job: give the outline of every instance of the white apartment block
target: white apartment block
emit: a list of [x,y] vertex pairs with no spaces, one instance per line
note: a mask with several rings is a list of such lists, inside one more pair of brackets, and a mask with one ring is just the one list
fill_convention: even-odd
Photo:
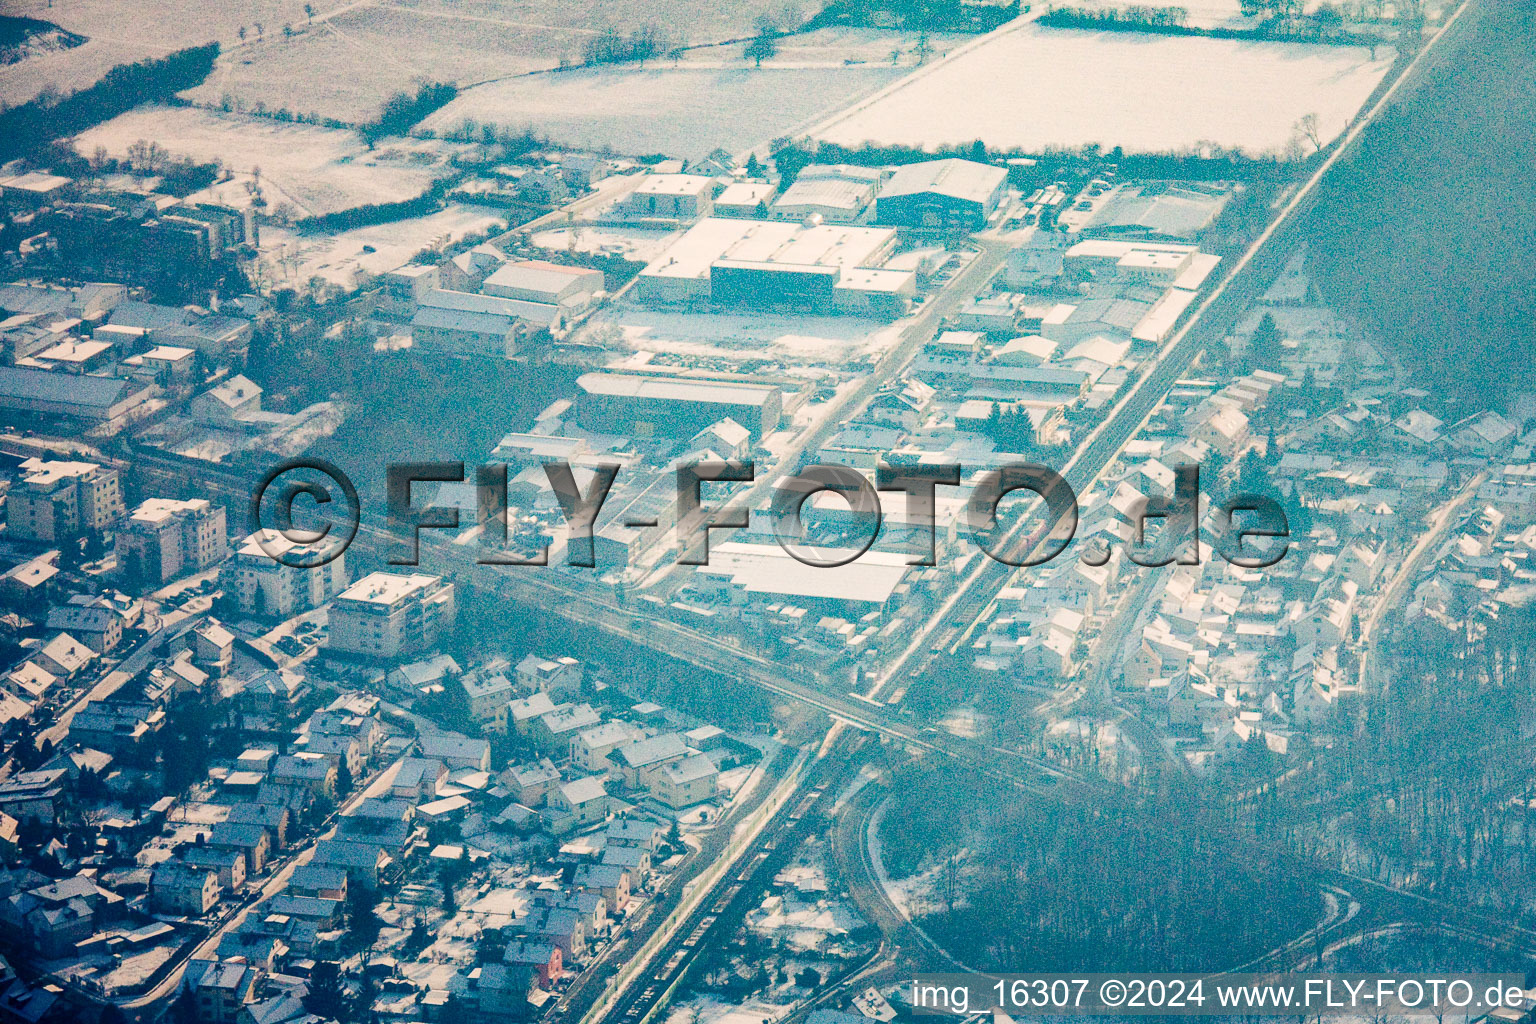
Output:
[[118,471],[92,463],[63,461],[48,461],[35,457],[21,463],[22,478],[10,492],[7,502],[7,523],[10,536],[15,539],[54,543],[85,535],[99,534],[123,514],[124,509]]
[[221,561],[227,555],[226,510],[204,499],[183,500],[152,498],[143,502],[119,525],[117,533],[118,569],[148,583],[163,584],[184,575],[200,571]]
[[268,529],[249,535],[239,545],[233,558],[224,571],[224,584],[235,596],[241,610],[247,614],[269,616],[285,619],[321,606],[346,587],[345,555],[340,554],[325,564],[307,568],[285,564],[278,560],[297,546],[277,531]]
[[455,618],[454,585],[435,575],[376,572],[361,579],[335,598],[330,611],[328,645],[332,650],[375,658],[391,658],[433,649]]

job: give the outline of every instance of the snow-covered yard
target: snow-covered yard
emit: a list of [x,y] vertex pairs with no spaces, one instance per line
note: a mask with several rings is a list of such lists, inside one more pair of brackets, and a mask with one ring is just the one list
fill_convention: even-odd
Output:
[[1139,152],[1197,150],[1210,144],[1241,148],[1252,153],[1281,152],[1301,136],[1296,122],[1315,113],[1323,144],[1341,133],[1391,66],[1394,54],[1383,46],[1373,61],[1365,48],[1041,28],[1032,22],[1018,22],[965,52],[913,74],[900,85],[823,123],[815,132],[817,138],[852,146],[867,142],[931,147],[983,139],[989,146],[1037,152],[1053,146],[1072,147],[1093,143]]
[[275,284],[302,288],[314,276],[346,288],[356,287],[361,275],[376,275],[407,263],[422,249],[492,230],[505,223],[501,211],[487,207],[453,203],[433,214],[389,223],[359,228],[333,235],[304,235],[265,225],[261,230],[263,263]]
[[767,360],[789,365],[837,366],[858,359],[875,358],[894,344],[899,333],[897,326],[857,317],[817,316],[790,316],[762,313],[684,312],[635,306],[613,308],[593,318],[586,334],[622,351],[682,357],[688,360],[756,361]]

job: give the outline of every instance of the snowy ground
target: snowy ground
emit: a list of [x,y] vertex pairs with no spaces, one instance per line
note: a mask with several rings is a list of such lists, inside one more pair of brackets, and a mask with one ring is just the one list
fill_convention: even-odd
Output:
[[615,307],[600,314],[589,324],[588,333],[626,351],[688,357],[688,361],[715,360],[727,363],[768,360],[793,365],[837,366],[856,359],[876,357],[894,343],[899,332],[894,325],[854,317],[838,316],[787,316],[759,313],[715,313],[681,312],[641,307]]
[[530,240],[536,246],[554,251],[574,250],[580,252],[620,255],[631,260],[648,262],[659,256],[680,232],[633,228],[576,225],[570,228],[561,228],[534,233]]
[[507,79],[469,90],[427,120],[424,126],[448,130],[467,118],[520,129],[527,126],[561,144],[583,147],[609,147],[616,152],[640,155],[658,153],[696,159],[720,147],[736,153],[771,140],[841,108],[905,74],[910,67],[877,66],[752,67],[742,60],[717,68],[693,68],[687,63],[634,68],[587,69]]
[[726,1003],[712,997],[705,996],[673,1003],[664,1019],[664,1024],[764,1024],[782,1017],[794,1008],[793,1004],[777,1005],[750,1000],[739,1005]]
[[538,0],[514,5],[498,0],[313,0],[313,20],[299,0],[7,0],[5,13],[41,18],[88,37],[87,43],[72,50],[41,54],[0,70],[0,102],[24,103],[46,86],[70,91],[88,86],[113,66],[212,41],[220,42],[224,54],[206,83],[190,95],[199,101],[218,102],[226,96],[247,109],[257,104],[355,121],[371,120],[392,92],[412,89],[422,79],[469,84],[558,66],[562,60],[580,60],[583,40],[610,25],[627,32],[650,22],[674,34],[679,42],[701,43],[750,35],[757,15],[781,11],[785,0],[746,0],[730,4],[680,0],[641,4],[610,4],[597,0]]
[[261,230],[264,271],[273,275],[273,284],[302,287],[314,276],[349,289],[355,286],[361,275],[376,275],[405,264],[422,249],[457,240],[471,234],[480,234],[504,223],[502,212],[491,208],[452,203],[439,212],[430,215],[328,235],[307,236],[265,225]]
[[1316,114],[1323,143],[1342,132],[1389,68],[1394,55],[1383,47],[1373,62],[1366,48],[1050,29],[1022,21],[960,55],[912,75],[901,86],[825,122],[814,132],[819,138],[852,146],[868,141],[929,147],[982,139],[992,146],[1038,152],[1052,146],[1072,147],[1093,143],[1139,152],[1197,150],[1211,143],[1258,153],[1283,151],[1301,136],[1295,126],[1305,115]]
[[[66,92],[90,86],[112,66],[164,55],[170,51],[218,40],[227,47],[238,45],[238,27],[262,22],[271,35],[281,36],[281,25],[304,23],[304,0],[57,0],[6,0],[4,14],[44,19],[89,38],[85,45],[69,50],[37,55],[0,70],[0,103],[13,104],[27,101],[46,85]],[[312,0],[318,16],[351,0]]]
[[[219,102],[226,97],[249,108],[253,103],[357,121],[372,119],[387,96],[425,80],[454,81],[463,88],[581,61],[585,41],[610,25],[627,32],[650,22],[688,43],[749,36],[756,15],[783,7],[782,0],[756,0],[724,5],[688,0],[642,5],[609,5],[596,0],[567,0],[511,5],[495,0],[361,0],[290,38],[269,31],[264,41],[221,63],[205,84],[191,95],[202,101]],[[496,114],[520,128],[528,122],[503,109]]]
[[[156,142],[171,154],[205,162],[219,161],[231,171],[248,175],[259,169],[259,185],[270,211],[289,203],[297,216],[321,214],[365,204],[398,201],[421,195],[436,179],[452,172],[447,162],[455,146],[430,140],[395,140],[370,152],[355,132],[182,107],[147,106],[117,117],[76,137],[75,150],[88,157],[99,145],[111,156],[123,156],[136,140]],[[243,181],[229,194],[209,197],[242,206]]]
[[1259,18],[1243,16],[1239,0],[1133,0],[1079,0],[1070,5],[1088,10],[1124,9],[1130,6],[1161,7],[1181,7],[1187,11],[1187,25],[1204,28],[1217,27],[1239,29],[1255,27]]

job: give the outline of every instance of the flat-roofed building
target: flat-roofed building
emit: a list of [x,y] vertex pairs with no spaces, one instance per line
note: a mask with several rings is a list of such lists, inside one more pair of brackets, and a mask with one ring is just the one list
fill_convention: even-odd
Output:
[[649,302],[796,310],[800,312],[838,312],[899,315],[915,292],[915,275],[910,271],[881,269],[897,242],[896,232],[890,229],[830,224],[804,225],[786,222],[716,218],[707,218],[691,228],[639,274],[636,286],[638,298]]
[[97,372],[110,372],[113,368],[115,352],[111,341],[100,339],[84,339],[68,337],[37,353],[31,360],[32,364],[48,369],[68,373],[81,374]]
[[[792,599],[798,604],[811,604],[820,610],[854,614],[883,610],[891,604],[911,568],[905,553],[868,550],[850,563],[833,567],[805,565],[778,545],[729,541],[711,543],[709,565],[697,568],[697,576],[716,579],[729,586],[740,602],[756,601],[765,604]],[[828,549],[819,553],[827,558],[846,557],[846,551]]]
[[686,438],[727,416],[746,427],[757,440],[776,428],[782,409],[782,392],[778,386],[741,381],[594,372],[581,375],[576,382],[582,393],[581,409],[583,423],[592,429],[605,430],[642,437],[663,436]]
[[122,360],[123,367],[137,376],[172,384],[181,384],[189,382],[193,379],[196,363],[195,358],[196,350],[192,348],[167,345],[157,345],[146,351]]
[[775,186],[768,182],[754,181],[742,181],[730,184],[715,198],[713,212],[714,216],[725,217],[758,218],[765,214],[767,205],[775,195]]
[[50,461],[34,457],[21,462],[22,479],[10,490],[7,501],[7,525],[10,536],[16,539],[50,543],[82,536],[98,535],[124,512],[118,471],[88,462]]
[[393,658],[405,653],[416,653],[436,646],[445,630],[452,624],[455,612],[454,585],[438,576],[418,573],[406,574],[375,572],[361,579],[335,598],[331,609],[327,646],[336,651],[376,658]]
[[630,217],[687,221],[711,214],[715,181],[707,176],[683,174],[649,174],[620,203],[621,212]]
[[[338,553],[327,564],[308,567],[286,564],[278,560],[299,546],[274,529],[250,534],[240,543],[231,562],[223,572],[226,587],[231,585],[241,610],[248,614],[284,618],[319,607],[346,586],[345,555]],[[313,557],[317,560],[324,555],[318,551]]]
[[157,586],[186,574],[200,571],[222,560],[227,554],[226,516],[224,508],[205,499],[184,500],[153,498],[143,502],[118,525],[117,546],[119,571],[144,583]]

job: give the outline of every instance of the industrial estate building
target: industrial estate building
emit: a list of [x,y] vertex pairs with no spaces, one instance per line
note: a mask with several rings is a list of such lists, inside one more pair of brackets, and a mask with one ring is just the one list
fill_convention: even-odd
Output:
[[776,428],[782,409],[782,391],[778,386],[750,381],[600,372],[580,375],[576,383],[583,395],[580,407],[581,421],[590,428],[641,437],[664,436],[686,438],[728,417],[745,427],[756,440]]
[[876,223],[916,228],[978,230],[984,226],[1004,196],[1007,173],[1004,168],[958,159],[944,159],[900,166],[883,185],[875,202]]
[[883,228],[716,218],[708,218],[696,224],[639,274],[637,296],[647,302],[792,309],[798,312],[839,312],[886,316],[900,315],[916,292],[916,280],[913,272],[880,269],[897,244],[896,232]]

